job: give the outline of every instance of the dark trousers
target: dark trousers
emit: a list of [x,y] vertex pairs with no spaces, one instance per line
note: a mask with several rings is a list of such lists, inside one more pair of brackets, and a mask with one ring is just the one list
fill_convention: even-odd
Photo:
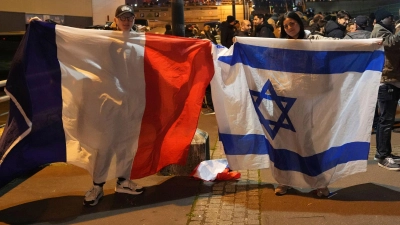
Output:
[[213,110],[214,110],[213,103],[212,99],[211,88],[210,84],[209,84],[206,89],[205,91],[206,103],[209,108]]
[[384,84],[379,87],[378,98],[379,115],[379,119],[377,125],[376,139],[377,147],[376,157],[380,159],[384,159],[392,153],[391,138],[392,128],[394,124],[395,120],[396,110],[398,105],[398,101],[400,96],[400,89],[392,85],[388,84]]

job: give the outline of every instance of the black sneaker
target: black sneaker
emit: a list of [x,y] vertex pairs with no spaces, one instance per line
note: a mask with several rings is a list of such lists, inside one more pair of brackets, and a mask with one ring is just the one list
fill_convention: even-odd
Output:
[[379,166],[388,170],[399,171],[400,169],[400,165],[396,164],[392,158],[388,157],[384,159],[380,159],[378,163]]
[[[387,157],[394,159],[393,160],[397,162],[400,161],[400,156],[396,156],[396,155],[391,154]],[[375,161],[379,161],[380,159],[376,154],[374,158]]]

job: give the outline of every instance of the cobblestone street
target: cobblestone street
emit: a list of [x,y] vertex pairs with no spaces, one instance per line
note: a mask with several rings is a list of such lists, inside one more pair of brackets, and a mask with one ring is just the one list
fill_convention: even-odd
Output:
[[[202,194],[197,197],[193,204],[193,209],[190,215],[190,225],[244,225],[256,225],[260,224],[260,200],[261,192],[259,170],[244,170],[239,172],[241,173],[241,178],[237,181],[202,182],[201,188],[201,193],[207,192],[207,194]],[[222,146],[219,141],[212,154],[212,159],[217,159],[226,158]]]

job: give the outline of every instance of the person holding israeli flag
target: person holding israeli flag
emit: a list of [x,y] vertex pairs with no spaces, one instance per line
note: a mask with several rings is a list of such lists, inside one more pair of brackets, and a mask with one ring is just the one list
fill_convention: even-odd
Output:
[[382,8],[377,10],[375,13],[376,23],[371,34],[371,38],[382,38],[385,51],[385,64],[382,73],[381,84],[379,87],[378,97],[379,119],[377,124],[376,139],[377,146],[375,157],[374,159],[378,161],[379,166],[388,170],[399,171],[400,167],[396,162],[400,161],[400,157],[392,154],[391,138],[392,128],[394,124],[397,106],[400,98],[400,33],[393,34],[393,15],[387,10]]

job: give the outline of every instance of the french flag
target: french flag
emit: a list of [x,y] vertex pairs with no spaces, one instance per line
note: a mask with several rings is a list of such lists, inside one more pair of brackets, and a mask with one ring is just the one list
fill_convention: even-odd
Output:
[[381,74],[384,62],[384,54],[383,47],[377,44],[378,40],[371,39],[346,41],[342,40],[298,40],[251,38],[237,37],[237,42],[228,50],[221,50],[215,58],[216,73],[211,83],[213,98],[220,136],[230,168],[236,170],[269,168],[278,183],[301,188],[319,188],[324,187],[337,180],[355,173],[366,171],[369,150],[372,124]]
[[86,169],[93,175],[95,156],[111,148],[116,154],[112,157],[108,179],[115,178],[118,166],[125,166],[129,159],[121,165],[117,165],[115,160],[120,152],[134,159],[131,169],[131,179],[144,177],[155,173],[169,164],[184,164],[196,129],[205,89],[213,77],[214,69],[210,42],[201,40],[140,33],[80,29],[34,21],[30,26],[14,58],[6,86],[6,92],[11,98],[8,122],[0,141],[0,187],[23,173],[52,162],[67,162]]

